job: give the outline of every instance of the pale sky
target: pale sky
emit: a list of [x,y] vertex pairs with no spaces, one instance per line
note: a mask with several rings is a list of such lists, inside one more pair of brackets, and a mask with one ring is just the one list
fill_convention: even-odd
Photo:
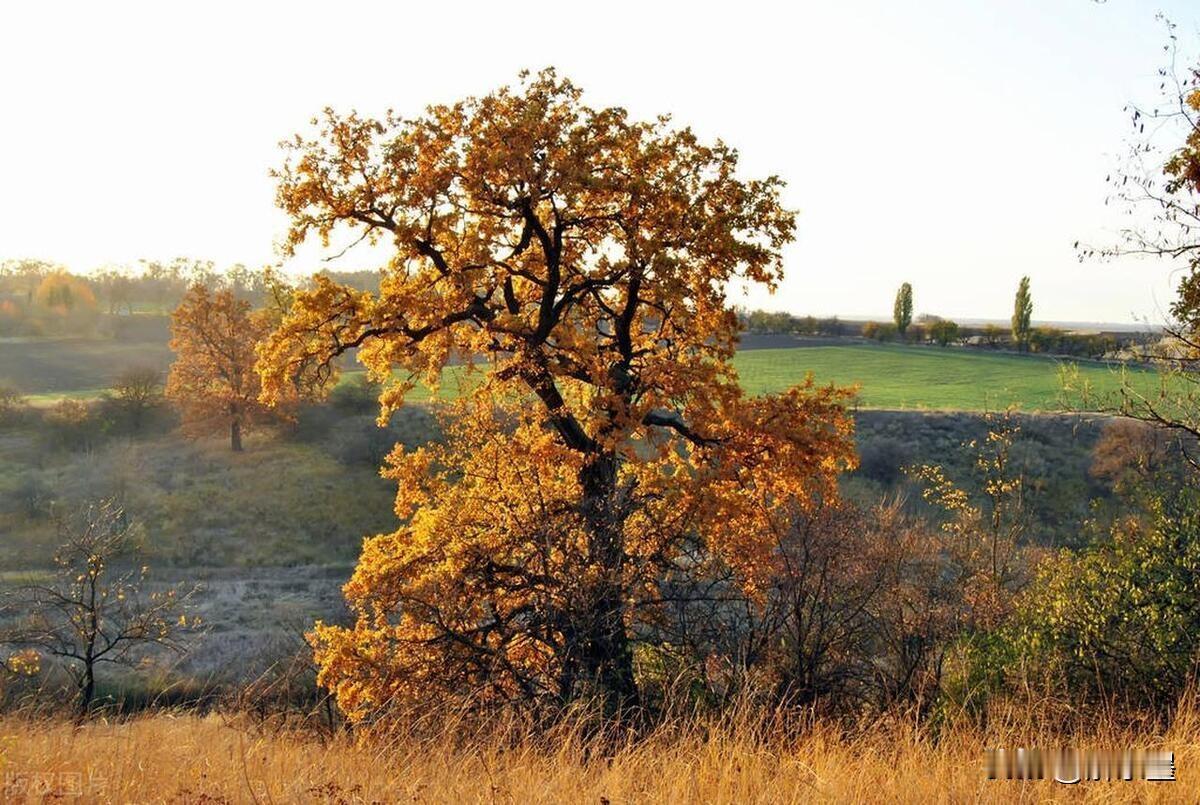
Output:
[[[1108,0],[854,0],[778,3],[552,3],[248,2],[234,3],[0,3],[0,258],[41,257],[84,272],[104,264],[187,256],[256,266],[277,261],[274,243],[285,229],[267,172],[281,161],[276,142],[300,129],[323,107],[418,114],[426,104],[482,93],[513,80],[520,69],[552,65],[584,88],[591,105],[620,104],[640,118],[668,112],[706,137],[721,137],[741,150],[746,175],[777,173],[789,182],[786,200],[800,211],[798,241],[786,253],[787,280],[773,298],[759,292],[735,302],[801,313],[888,316],[897,285],[912,282],[918,311],[956,317],[1008,318],[1018,278],[1031,275],[1037,320],[1118,321],[1157,316],[1172,297],[1168,266],[1159,262],[1077,263],[1072,242],[1107,243],[1121,216],[1104,205],[1105,183],[1129,130],[1123,104],[1155,99],[1165,37],[1154,11],[1174,17],[1188,45],[1195,45],[1200,13],[1193,0]],[[353,252],[333,267],[370,267],[374,257]],[[322,268],[314,253],[288,264],[297,273]]]

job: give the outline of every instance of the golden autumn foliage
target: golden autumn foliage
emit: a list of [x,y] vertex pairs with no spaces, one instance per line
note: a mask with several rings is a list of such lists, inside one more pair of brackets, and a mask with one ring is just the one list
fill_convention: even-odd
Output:
[[296,381],[329,381],[336,357],[354,347],[374,380],[391,382],[380,396],[384,420],[419,379],[434,383],[450,360],[464,360],[484,377],[446,413],[447,443],[391,456],[386,474],[398,482],[399,531],[369,539],[346,593],[357,618],[352,628],[319,626],[315,634],[321,678],[351,715],[362,718],[392,703],[451,691],[522,700],[600,694],[620,704],[638,700],[631,645],[648,637],[639,616],[667,576],[696,580],[718,566],[730,569],[751,596],[769,575],[781,520],[836,494],[836,475],[855,461],[845,391],[806,383],[779,395],[746,398],[731,364],[738,324],[725,296],[728,283],[747,280],[773,287],[782,274],[780,249],[793,237],[794,214],[780,205],[781,180],[738,178],[736,152],[722,143],[708,144],[668,121],[634,122],[620,108],[591,109],[572,84],[548,70],[486,96],[431,108],[419,119],[324,115],[315,139],[295,138],[279,178],[279,203],[293,218],[288,243],[294,248],[312,236],[327,242],[341,226],[395,249],[376,295],[317,278],[314,288],[296,294],[289,313],[259,351],[264,401],[278,404]]
[[[1182,147],[1173,153],[1164,168],[1165,174],[1170,177],[1167,187],[1168,192],[1184,191],[1194,193],[1200,193],[1200,124],[1196,123],[1194,118],[1188,117],[1192,122]],[[1181,105],[1190,113],[1200,113],[1200,88],[1195,88],[1186,94]],[[1196,68],[1193,75],[1193,81],[1200,76],[1200,68]]]
[[[10,328],[15,327],[23,317],[29,316],[38,333],[86,332],[93,326],[99,314],[99,309],[93,292],[86,281],[61,269],[47,272],[38,282],[31,295],[32,306],[22,309],[19,305],[7,311],[0,310],[0,318],[8,319],[6,326]],[[34,281],[32,277],[26,281]]]
[[271,413],[259,402],[260,384],[255,368],[255,346],[269,331],[271,320],[265,313],[252,311],[249,302],[238,300],[230,290],[214,291],[198,283],[191,287],[172,316],[172,338],[170,345],[176,356],[169,373],[165,393],[179,408],[186,433],[198,435],[221,431],[229,431],[233,451],[242,450],[242,432]]
[[37,305],[46,310],[62,315],[67,315],[75,311],[94,311],[97,306],[95,296],[86,282],[64,271],[57,271],[47,275],[39,284],[33,297]]

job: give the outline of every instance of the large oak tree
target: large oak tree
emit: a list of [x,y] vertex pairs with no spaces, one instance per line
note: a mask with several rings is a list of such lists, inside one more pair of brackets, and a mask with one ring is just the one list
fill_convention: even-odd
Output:
[[327,244],[342,227],[394,250],[376,295],[317,278],[315,288],[296,294],[290,313],[259,352],[265,400],[283,400],[294,378],[330,380],[337,356],[354,348],[375,379],[392,383],[380,397],[385,418],[420,378],[434,382],[452,359],[470,363],[482,376],[447,412],[447,443],[410,451],[397,446],[385,471],[399,482],[397,532],[369,538],[346,593],[357,618],[350,628],[319,626],[315,635],[322,680],[356,718],[391,704],[454,691],[521,700],[598,694],[615,706],[638,701],[632,643],[649,635],[658,601],[720,565],[754,593],[772,569],[773,547],[795,513],[836,494],[836,475],[854,462],[845,392],[807,382],[780,395],[746,398],[731,363],[739,325],[725,295],[730,282],[748,281],[773,287],[781,278],[781,248],[793,237],[794,214],[780,204],[781,180],[739,178],[736,151],[660,120],[638,123],[619,108],[591,109],[573,84],[546,71],[483,97],[432,107],[415,119],[325,113],[313,138],[295,137],[279,179],[278,201],[291,217],[290,246],[315,238]]

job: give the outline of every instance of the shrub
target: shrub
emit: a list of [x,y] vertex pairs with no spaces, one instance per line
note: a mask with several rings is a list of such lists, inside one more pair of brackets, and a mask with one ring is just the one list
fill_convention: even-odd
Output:
[[893,485],[903,477],[903,468],[912,462],[914,457],[912,449],[905,443],[898,439],[890,437],[883,437],[864,442],[860,446],[860,462],[858,473],[862,476],[889,486]]
[[163,405],[163,377],[159,370],[149,367],[129,368],[121,373],[113,385],[107,407],[114,424],[135,433],[142,430],[150,418]]
[[1033,661],[1035,672],[1056,677],[1077,699],[1102,699],[1112,691],[1153,705],[1170,706],[1193,679],[1200,642],[1200,492],[1183,488],[1166,494],[1160,492],[1150,501],[1150,517],[1144,522],[1128,516],[1117,521],[1106,536],[1081,553],[1058,553],[1042,563],[1034,583],[1020,601],[1017,623],[1009,632],[1021,655]]
[[882,342],[890,341],[896,338],[898,332],[895,325],[891,323],[883,323],[868,321],[862,327],[862,336],[866,338],[876,340]]
[[370,417],[357,417],[338,423],[331,428],[330,451],[340,462],[347,464],[364,464],[379,468],[388,454],[399,440],[390,427],[380,428]]
[[352,414],[365,414],[377,412],[379,407],[378,397],[381,391],[381,385],[369,379],[365,372],[356,375],[335,387],[329,397],[330,403],[334,408],[342,412]]
[[352,417],[344,417],[328,425],[328,451],[341,462],[350,465],[363,464],[377,468],[382,466],[386,457],[398,443],[411,448],[439,440],[440,432],[435,418],[425,407],[409,405],[394,413],[388,425],[380,428],[373,415],[362,414]]
[[946,320],[942,319],[934,322],[930,324],[928,330],[930,338],[943,347],[958,340],[959,336],[959,327],[957,323],[951,320]]
[[72,399],[63,399],[50,408],[43,416],[42,435],[46,442],[53,448],[77,450],[85,450],[96,446],[104,436],[105,424],[87,403]]
[[1117,488],[1151,477],[1163,470],[1182,465],[1182,453],[1177,439],[1167,431],[1145,422],[1123,418],[1115,418],[1106,423],[1092,451],[1092,458],[1089,474],[1094,478],[1107,482]]
[[25,472],[12,490],[8,493],[7,497],[13,509],[22,512],[29,520],[38,519],[47,515],[54,500],[54,493],[52,487],[41,478],[32,472]]
[[780,537],[772,580],[759,603],[740,598],[732,586],[707,588],[701,595],[671,597],[660,627],[668,633],[660,645],[676,647],[667,657],[661,649],[653,658],[651,687],[659,687],[664,700],[688,692],[679,682],[690,679],[692,694],[709,693],[709,699],[734,698],[740,692],[768,689],[777,702],[837,712],[915,702],[937,693],[938,659],[953,634],[955,598],[936,562],[937,544],[927,527],[904,516],[898,504],[862,508],[840,503],[797,515]]
[[20,420],[25,407],[25,397],[14,388],[6,385],[0,385],[0,426],[10,425]]

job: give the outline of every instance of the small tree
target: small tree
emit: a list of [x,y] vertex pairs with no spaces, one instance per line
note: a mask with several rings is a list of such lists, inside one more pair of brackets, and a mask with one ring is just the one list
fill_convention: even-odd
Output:
[[256,343],[266,334],[269,324],[266,316],[253,313],[248,302],[238,300],[231,291],[212,291],[198,282],[190,288],[173,315],[171,348],[177,353],[167,381],[166,396],[179,405],[185,431],[194,436],[227,428],[232,451],[242,451],[242,434],[251,424],[267,415],[267,409],[257,401],[260,391],[259,375],[254,371]]
[[1013,448],[1021,429],[1011,412],[996,414],[988,412],[985,416],[988,432],[985,439],[967,441],[963,447],[973,454],[975,479],[979,494],[974,496],[963,486],[949,478],[939,465],[925,465],[911,469],[915,479],[924,485],[923,498],[942,513],[944,570],[962,591],[968,609],[963,625],[969,629],[995,627],[1009,613],[1014,592],[1024,584],[1023,544],[1029,528],[1030,515],[1025,496],[1025,477],[1013,458]]
[[34,306],[35,316],[54,332],[81,331],[89,329],[94,323],[99,311],[95,296],[88,284],[84,280],[59,269],[45,276],[34,293]]
[[[946,582],[936,572],[936,540],[921,523],[905,517],[897,500],[866,510],[847,505],[825,508],[798,520],[779,540],[777,572],[761,615],[765,665],[781,699],[794,704],[835,707],[873,702],[880,707],[919,700],[936,691],[939,661],[950,638],[947,627],[953,623],[953,610],[945,605]],[[930,605],[939,598],[943,606]]]
[[159,370],[149,367],[127,369],[114,382],[112,389],[112,401],[122,418],[134,432],[140,431],[149,415],[163,400],[163,389],[162,374]]
[[1160,96],[1149,108],[1139,105],[1128,106],[1133,130],[1127,163],[1109,177],[1114,189],[1109,199],[1124,207],[1131,224],[1120,232],[1119,242],[1106,248],[1079,247],[1080,257],[1146,255],[1177,263],[1182,272],[1163,337],[1138,352],[1160,370],[1160,382],[1148,390],[1133,382],[1132,375],[1126,372],[1118,394],[1099,394],[1074,367],[1064,377],[1065,390],[1073,407],[1102,411],[1147,422],[1179,437],[1184,456],[1194,469],[1200,470],[1200,456],[1195,448],[1200,438],[1200,61],[1190,61],[1192,67],[1181,71],[1175,66],[1182,62],[1173,23],[1167,22],[1170,65],[1161,69]]
[[945,319],[940,319],[929,325],[929,337],[939,345],[943,347],[959,339],[959,327],[957,323],[951,320]]
[[[187,646],[179,633],[185,628],[198,626],[198,620],[189,621],[183,611],[196,590],[172,588],[159,592],[146,592],[148,568],[137,563],[138,553],[132,539],[134,528],[122,509],[110,500],[83,507],[74,517],[59,519],[58,528],[62,544],[54,556],[54,573],[50,582],[21,584],[7,596],[5,614],[16,622],[0,635],[0,643],[10,648],[9,656],[23,657],[26,668],[32,655],[50,657],[62,662],[76,685],[80,718],[86,715],[94,698],[98,668],[104,664],[135,667],[152,648],[182,654]],[[129,569],[117,570],[118,561]]]
[[42,437],[49,446],[56,449],[83,450],[93,449],[103,438],[101,419],[96,416],[92,406],[82,400],[63,398],[42,415]]
[[112,316],[120,314],[123,309],[130,316],[133,312],[133,288],[134,282],[127,272],[118,268],[106,268],[97,271],[90,276],[91,283],[99,290],[101,299],[105,302],[108,314]]
[[900,286],[895,299],[893,316],[896,328],[901,340],[905,337],[909,326],[912,322],[913,300],[913,291],[910,283],[906,282]]
[[1022,350],[1028,348],[1032,311],[1032,300],[1030,290],[1030,280],[1028,276],[1023,276],[1019,283],[1015,298],[1013,315],[1011,321],[1012,341]]

